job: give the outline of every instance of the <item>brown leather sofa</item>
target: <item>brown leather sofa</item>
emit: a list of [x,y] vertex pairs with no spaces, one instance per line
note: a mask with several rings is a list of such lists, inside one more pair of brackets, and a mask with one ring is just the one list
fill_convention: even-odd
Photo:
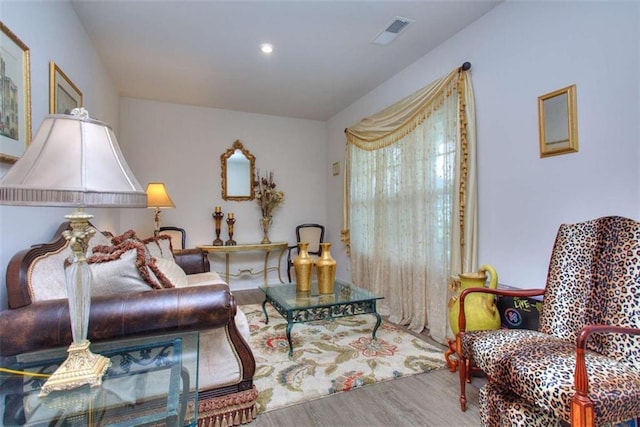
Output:
[[[257,393],[252,380],[255,370],[255,361],[250,348],[237,327],[235,320],[239,310],[227,284],[212,284],[208,285],[146,291],[92,297],[89,325],[89,340],[93,342],[142,335],[155,335],[179,331],[201,331],[199,398],[199,425],[234,425],[249,422],[256,416],[255,402]],[[60,235],[67,227],[66,222],[58,230],[52,242],[33,246],[16,254],[11,260],[7,270],[6,282],[9,308],[0,312],[0,356],[5,357],[44,349],[67,346],[72,342],[67,299],[57,299],[42,301],[31,301],[28,280],[32,263],[47,254],[58,252],[69,243]],[[237,361],[237,378],[231,381],[225,378],[223,385],[206,386],[202,368],[204,363],[217,364],[203,353],[208,347],[202,345],[203,332],[218,330],[225,344],[229,343],[229,351]],[[210,267],[206,254],[196,249],[182,250],[174,255],[176,261],[188,275],[208,272]]]

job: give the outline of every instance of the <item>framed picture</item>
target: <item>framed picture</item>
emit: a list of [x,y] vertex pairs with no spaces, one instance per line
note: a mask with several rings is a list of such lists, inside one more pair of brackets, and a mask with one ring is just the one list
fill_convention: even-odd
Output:
[[52,61],[50,63],[50,99],[49,114],[70,114],[72,110],[83,106],[83,97],[82,93],[78,88],[60,68]]
[[5,24],[0,21],[0,162],[13,163],[22,156],[31,139],[31,107],[30,84],[30,62],[29,49]]
[[576,99],[576,86],[575,84],[538,97],[539,129],[540,157],[542,158],[567,153],[578,152],[577,112]]

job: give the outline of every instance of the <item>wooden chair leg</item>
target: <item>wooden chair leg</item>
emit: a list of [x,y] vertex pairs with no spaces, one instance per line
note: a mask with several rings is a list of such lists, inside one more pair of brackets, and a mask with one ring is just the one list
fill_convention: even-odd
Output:
[[469,361],[462,355],[458,354],[459,362],[458,364],[459,368],[460,392],[460,403],[461,411],[466,412],[466,405],[467,401],[466,396],[466,384],[470,378],[468,372]]
[[445,353],[444,358],[451,373],[456,372],[458,364],[458,360],[456,359],[451,359],[451,357],[456,351],[455,346],[456,348],[456,341],[454,340],[448,340],[448,349]]

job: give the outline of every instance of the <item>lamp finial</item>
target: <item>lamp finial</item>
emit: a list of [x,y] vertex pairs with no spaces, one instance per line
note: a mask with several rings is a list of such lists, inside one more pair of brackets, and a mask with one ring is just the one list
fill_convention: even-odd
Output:
[[90,119],[89,114],[87,110],[83,107],[79,107],[81,108],[75,108],[71,111],[71,115],[72,115],[81,119]]

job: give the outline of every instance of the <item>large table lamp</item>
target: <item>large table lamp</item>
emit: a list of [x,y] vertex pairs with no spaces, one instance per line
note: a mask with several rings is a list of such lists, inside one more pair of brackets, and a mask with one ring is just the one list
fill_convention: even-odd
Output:
[[40,395],[46,395],[52,391],[72,389],[84,385],[99,386],[110,363],[108,358],[92,353],[89,348],[90,343],[87,339],[90,303],[91,270],[86,259],[88,243],[95,231],[89,227],[89,221],[94,216],[83,211],[85,207],[146,207],[146,194],[132,173],[123,156],[111,127],[104,123],[90,118],[85,109],[73,109],[71,115],[52,115],[45,118],[38,131],[22,157],[11,167],[0,181],[0,204],[10,205],[74,207],[74,212],[65,216],[71,223],[71,229],[63,233],[73,252],[65,266],[66,284],[73,341],[67,351],[69,355],[42,387]]
[[167,191],[164,183],[152,182],[147,185],[146,193],[147,195],[147,207],[155,209],[154,222],[155,226],[154,231],[154,235],[158,236],[160,224],[160,216],[161,208],[174,208],[175,206]]

